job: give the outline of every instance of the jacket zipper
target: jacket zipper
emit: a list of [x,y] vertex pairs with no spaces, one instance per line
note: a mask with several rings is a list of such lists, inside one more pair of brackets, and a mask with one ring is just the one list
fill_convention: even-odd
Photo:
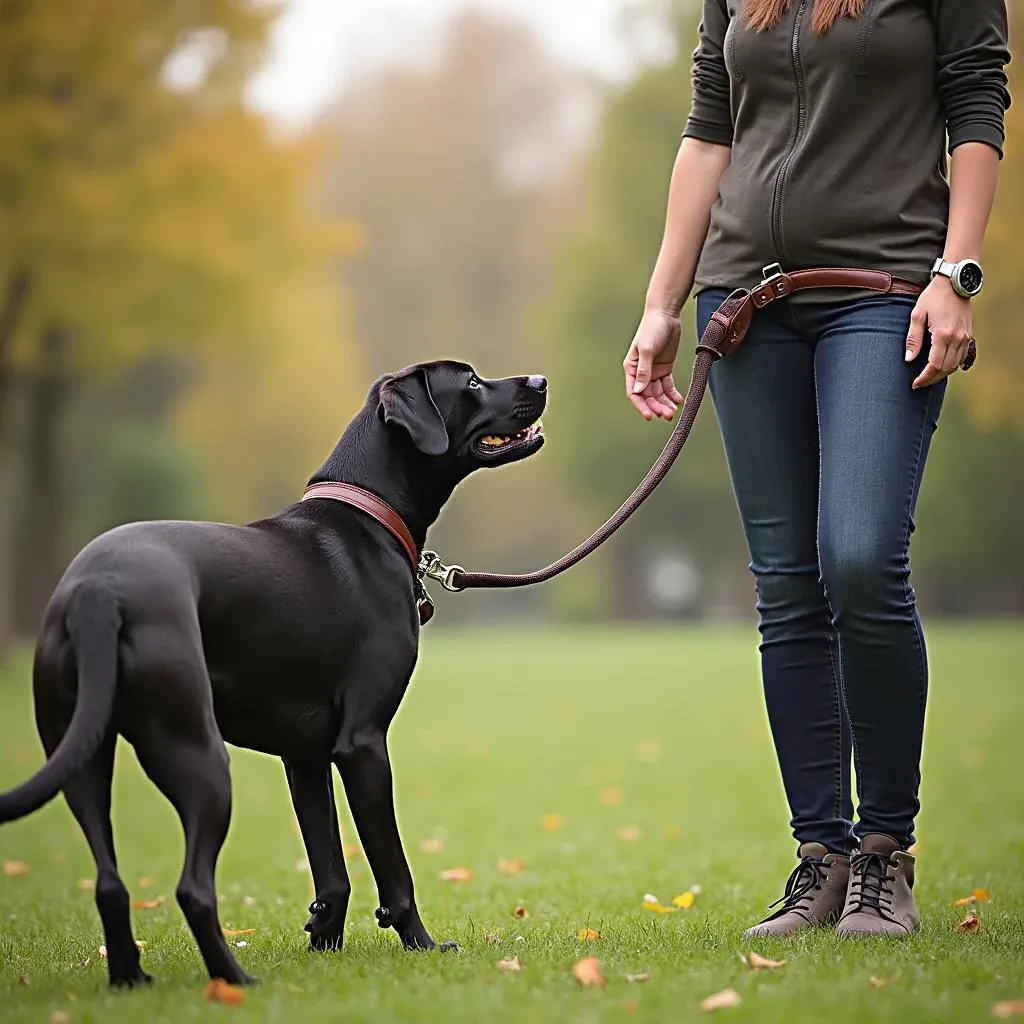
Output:
[[799,38],[805,14],[807,0],[800,0],[795,17],[791,41],[791,57],[797,92],[798,103],[797,122],[791,146],[779,169],[774,190],[771,217],[772,239],[779,259],[785,264],[787,257],[782,238],[782,207],[787,173],[804,128],[807,113],[805,91],[805,82],[799,46]]

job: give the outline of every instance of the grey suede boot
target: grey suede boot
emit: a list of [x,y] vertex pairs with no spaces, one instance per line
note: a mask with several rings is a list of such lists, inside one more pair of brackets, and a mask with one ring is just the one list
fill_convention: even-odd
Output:
[[852,857],[848,892],[844,910],[836,929],[837,934],[848,938],[877,935],[904,936],[920,929],[921,921],[911,892],[914,882],[915,858],[902,850],[897,842],[887,835],[870,834],[863,837],[859,852]]
[[850,868],[850,858],[828,852],[824,845],[816,843],[803,843],[797,852],[801,860],[787,881],[784,896],[771,907],[781,905],[777,911],[763,921],[744,932],[744,938],[769,936],[781,937],[800,930],[834,923],[839,916],[846,898]]

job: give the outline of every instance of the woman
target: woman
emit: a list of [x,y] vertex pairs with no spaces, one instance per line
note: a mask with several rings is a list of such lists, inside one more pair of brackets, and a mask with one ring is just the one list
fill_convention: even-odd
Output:
[[[762,273],[829,267],[881,270],[918,287],[880,296],[853,291],[804,291],[759,310],[739,351],[714,366],[711,389],[756,582],[766,705],[799,853],[778,911],[746,933],[780,936],[827,923],[844,936],[905,935],[921,927],[913,897],[914,843],[927,680],[925,644],[909,578],[908,546],[922,473],[949,376],[965,361],[971,336],[971,299],[981,288],[980,250],[995,191],[1006,106],[1007,20],[1004,0],[706,0],[693,61],[693,103],[671,180],[665,233],[640,324],[624,363],[628,399],[645,418],[670,419],[682,398],[672,379],[684,301],[696,289],[699,332],[732,288],[756,286]],[[850,790],[851,752],[859,785],[856,824]]]

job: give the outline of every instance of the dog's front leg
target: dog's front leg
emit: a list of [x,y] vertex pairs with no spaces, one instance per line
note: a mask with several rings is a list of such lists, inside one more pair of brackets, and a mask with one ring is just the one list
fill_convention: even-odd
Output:
[[298,762],[285,760],[285,767],[293,804],[313,878],[315,897],[305,929],[310,935],[310,947],[315,951],[336,950],[343,946],[344,928],[351,890],[350,880],[345,865],[332,780],[332,764],[328,762]]
[[[335,750],[335,756],[343,781],[353,817],[370,867],[378,887],[380,906],[376,913],[379,927],[393,927],[406,949],[433,949],[437,945],[422,923],[415,902],[412,876],[401,842],[394,809],[392,774],[384,733],[376,726],[369,726],[364,730],[353,733],[343,730]],[[455,943],[442,943],[441,950],[457,948]]]

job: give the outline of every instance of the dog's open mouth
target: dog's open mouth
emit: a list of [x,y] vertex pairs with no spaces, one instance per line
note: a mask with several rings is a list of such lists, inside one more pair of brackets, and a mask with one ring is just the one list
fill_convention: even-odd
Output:
[[508,435],[489,434],[485,435],[476,442],[476,447],[479,453],[486,456],[509,453],[518,448],[524,447],[544,438],[544,433],[542,424],[539,420],[514,434]]

